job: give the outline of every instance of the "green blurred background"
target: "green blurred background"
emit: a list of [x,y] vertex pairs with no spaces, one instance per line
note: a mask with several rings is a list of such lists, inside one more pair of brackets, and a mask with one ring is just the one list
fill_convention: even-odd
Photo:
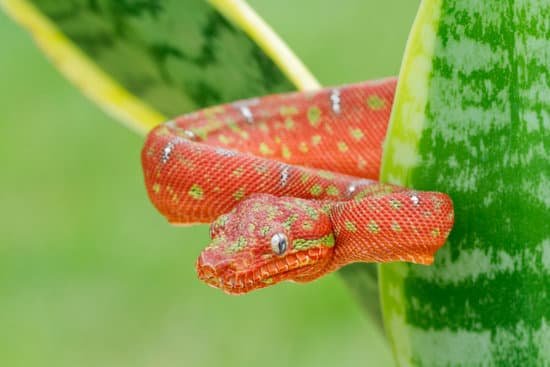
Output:
[[[284,284],[240,297],[230,297],[197,281],[194,271],[194,260],[208,241],[207,227],[176,228],[169,226],[148,201],[142,181],[139,154],[143,140],[103,113],[60,76],[35,47],[27,34],[0,12],[0,138],[0,330],[0,366],[247,366],[326,366],[391,365],[391,358],[387,346],[336,274],[306,285]],[[397,74],[408,31],[419,2],[347,0],[324,2],[312,0],[252,0],[252,4],[301,57],[325,86]]]

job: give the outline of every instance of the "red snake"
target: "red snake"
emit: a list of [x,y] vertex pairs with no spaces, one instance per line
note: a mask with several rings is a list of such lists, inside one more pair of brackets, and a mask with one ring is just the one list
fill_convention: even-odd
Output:
[[405,261],[431,265],[435,253],[445,242],[454,222],[453,202],[447,195],[435,192],[422,192],[376,182],[379,174],[383,142],[387,128],[397,80],[391,78],[316,91],[275,95],[213,107],[182,116],[157,127],[149,134],[142,152],[142,161],[147,191],[155,207],[173,224],[211,223],[212,242],[200,255],[196,265],[199,279],[230,294],[243,293],[287,280],[302,282],[310,281],[352,262],[380,262]]

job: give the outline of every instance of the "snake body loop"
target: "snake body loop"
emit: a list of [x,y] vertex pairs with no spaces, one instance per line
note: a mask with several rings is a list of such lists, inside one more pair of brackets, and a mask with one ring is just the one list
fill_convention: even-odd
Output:
[[360,261],[378,262],[405,261],[427,264],[432,262],[435,251],[444,244],[453,223],[452,201],[445,194],[418,192],[377,182],[381,154],[397,80],[389,79],[315,91],[269,96],[210,108],[177,118],[154,129],[149,135],[141,154],[146,186],[153,204],[173,224],[213,222],[211,229],[212,244],[203,251],[197,262],[197,273],[202,280],[229,293],[243,293],[285,280],[310,281],[351,262]]

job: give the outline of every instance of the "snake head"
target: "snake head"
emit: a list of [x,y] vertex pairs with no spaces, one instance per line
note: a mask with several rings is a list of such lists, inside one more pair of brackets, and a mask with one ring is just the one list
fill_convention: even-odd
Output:
[[287,197],[278,197],[265,194],[257,194],[245,199],[230,212],[221,216],[212,223],[210,234],[213,242],[200,254],[196,265],[199,278],[208,284],[231,294],[238,294],[265,287],[285,280],[300,281],[308,281],[321,276],[331,259],[334,245],[334,237],[327,206],[319,202]]

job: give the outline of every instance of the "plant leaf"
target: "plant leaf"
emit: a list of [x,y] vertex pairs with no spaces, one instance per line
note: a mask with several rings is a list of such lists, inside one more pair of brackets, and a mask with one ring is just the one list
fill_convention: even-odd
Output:
[[95,1],[81,0],[66,1],[46,0],[0,0],[5,10],[24,27],[31,31],[37,43],[50,58],[59,70],[79,87],[88,96],[138,132],[145,133],[153,126],[165,120],[165,116],[174,116],[207,106],[254,96],[293,90],[293,81],[299,88],[314,88],[319,85],[307,70],[285,45],[244,2],[237,0],[214,0],[209,3],[202,0],[170,1],[151,0],[136,2],[112,0]]
[[380,301],[380,294],[378,284],[378,271],[376,263],[354,263],[344,267],[337,272],[341,276],[359,304],[363,309],[373,323],[378,329],[380,335],[384,335],[384,329]]
[[456,223],[448,242],[437,254],[435,264],[430,267],[401,264],[381,265],[380,282],[385,324],[399,365],[446,366],[542,366],[550,363],[550,152],[550,0],[425,0],[421,6],[407,46],[383,160],[382,179],[421,189],[434,189],[449,193],[454,200]]

